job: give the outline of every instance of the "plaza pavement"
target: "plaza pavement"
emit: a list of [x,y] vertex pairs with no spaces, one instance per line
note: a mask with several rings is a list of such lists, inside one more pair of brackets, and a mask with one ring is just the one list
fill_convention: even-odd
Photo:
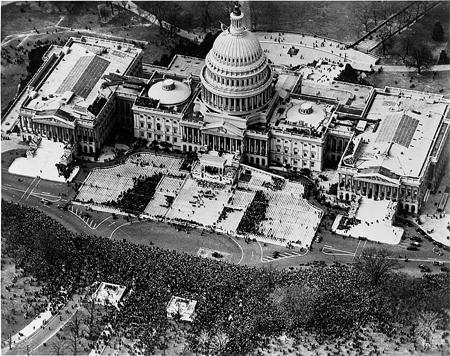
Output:
[[341,215],[337,215],[331,230],[341,235],[357,238],[364,237],[372,241],[394,245],[399,244],[404,231],[403,228],[392,226],[393,215],[395,210],[390,200],[384,200],[376,201],[372,199],[363,198],[356,213],[356,218],[362,222],[346,230],[341,230],[337,228],[340,220],[344,217]]
[[[36,177],[38,176],[43,179],[59,182],[65,182],[72,179],[76,175],[80,167],[76,167],[68,179],[58,175],[58,171],[55,165],[63,154],[64,143],[54,142],[43,138],[35,154],[33,158],[21,157],[16,158],[9,168],[8,171],[13,174],[22,175],[20,176]],[[11,142],[9,141],[2,141],[2,153],[3,151],[3,142]],[[26,148],[26,146],[21,146],[22,148]]]

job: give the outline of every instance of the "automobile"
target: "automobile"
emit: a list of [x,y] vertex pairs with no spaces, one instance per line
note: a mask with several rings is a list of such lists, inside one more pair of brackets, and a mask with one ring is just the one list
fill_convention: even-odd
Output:
[[409,227],[412,227],[413,226],[412,223],[406,220],[405,221],[405,225]]
[[411,240],[419,242],[419,243],[423,241],[422,238],[421,238],[418,236],[411,235],[410,238]]
[[433,253],[438,254],[436,255],[442,256],[443,254],[443,252],[435,248],[433,248]]
[[431,272],[431,268],[429,268],[429,267],[422,264],[420,265],[419,266],[420,270],[421,268],[421,272],[426,273],[427,273]]
[[58,204],[57,208],[61,210],[68,210],[68,208],[69,204],[67,203],[63,204]]
[[433,233],[434,231],[434,229],[431,229],[427,230],[427,233]]
[[409,246],[408,245],[407,250],[414,251],[418,251],[418,248],[414,246]]
[[440,269],[442,272],[448,272],[446,273],[450,272],[450,269],[447,267],[445,266]]
[[41,198],[41,203],[43,203],[45,205],[50,205],[51,203],[52,202],[44,198],[42,200]]
[[86,212],[82,212],[80,216],[83,218],[85,217],[88,218],[91,216],[90,214]]
[[420,234],[425,236],[426,234],[421,228],[417,228],[416,231]]
[[278,251],[274,251],[272,256],[275,260],[276,259],[279,257],[280,257],[280,252]]
[[415,241],[414,241],[409,244],[412,246],[420,247],[421,246],[419,242]]
[[443,262],[442,261],[434,260],[433,263],[433,265],[442,266],[443,264]]
[[316,236],[315,241],[315,242],[320,243],[322,239],[322,238],[320,235]]

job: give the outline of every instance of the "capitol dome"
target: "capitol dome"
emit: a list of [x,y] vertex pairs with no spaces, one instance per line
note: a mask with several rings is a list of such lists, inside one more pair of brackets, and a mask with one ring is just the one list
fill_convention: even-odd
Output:
[[224,28],[222,33],[218,36],[206,58],[201,74],[201,80],[203,85],[202,96],[203,102],[212,110],[226,112],[231,115],[245,115],[262,109],[269,102],[271,95],[271,70],[257,38],[241,24],[244,15],[236,4],[233,11],[230,15],[231,24],[229,28]]

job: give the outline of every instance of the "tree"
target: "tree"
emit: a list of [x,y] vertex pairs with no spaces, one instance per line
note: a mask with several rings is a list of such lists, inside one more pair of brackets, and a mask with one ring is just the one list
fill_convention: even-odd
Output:
[[359,258],[354,264],[355,268],[357,269],[370,280],[370,283],[374,286],[378,286],[382,279],[386,277],[390,273],[394,270],[398,268],[398,261],[390,257],[389,252],[385,249],[379,249],[370,247],[370,248],[365,249]]
[[409,55],[405,64],[410,67],[416,68],[419,75],[422,71],[428,69],[434,62],[432,53],[429,47],[424,43],[418,42],[420,43],[414,43],[412,47]]
[[392,39],[392,28],[390,24],[386,24],[380,31],[379,33],[379,37],[381,41],[381,45],[382,51],[383,56],[386,55],[387,50],[392,47],[393,43]]
[[430,311],[421,312],[417,318],[417,324],[415,328],[415,333],[418,340],[422,345],[423,349],[428,349],[432,347],[432,338],[433,334],[436,330],[438,325],[441,321],[439,316],[436,312]]
[[164,29],[163,25],[163,21],[166,19],[165,18],[168,13],[170,1],[155,1],[149,2],[145,1],[143,2],[139,2],[139,6],[143,9],[148,11],[155,16],[155,17],[159,24],[160,30],[161,33]]
[[439,57],[438,64],[450,64],[450,59],[445,50],[442,50]]
[[67,346],[64,340],[59,337],[59,334],[57,338],[51,345],[51,348],[54,354],[57,355],[64,355],[67,348]]
[[106,21],[109,15],[109,10],[104,6],[100,6],[99,11],[100,17],[104,19],[104,21]]
[[444,39],[444,30],[440,22],[438,20],[434,26],[432,34],[432,39],[435,41],[443,41]]
[[213,352],[215,354],[219,355],[223,355],[230,340],[228,336],[225,332],[219,330],[219,331],[214,334],[210,339],[210,348]]
[[71,351],[73,355],[78,355],[77,354],[79,350],[81,338],[83,337],[84,331],[84,322],[82,318],[80,316],[78,310],[77,310],[70,320],[68,324],[68,327],[70,334],[68,338],[69,342],[69,348]]
[[208,331],[204,330],[199,333],[197,340],[197,347],[198,351],[202,353],[207,355],[209,352],[210,335],[209,335]]
[[415,41],[417,41],[416,34],[414,33],[408,29],[408,30],[404,31],[397,39],[395,42],[394,49],[394,54],[401,59],[402,63],[406,63],[406,61],[410,53],[410,50],[412,46],[413,46]]
[[365,2],[357,2],[353,9],[353,14],[360,24],[363,25],[366,33],[369,32],[371,23],[372,15],[371,9],[369,4]]
[[174,29],[176,28],[180,19],[181,8],[179,4],[175,2],[169,1],[168,6],[168,11],[167,20],[170,25],[170,36],[172,39]]
[[206,32],[208,26],[213,22],[211,16],[211,7],[213,6],[213,2],[211,1],[199,1],[197,4],[201,14],[201,21],[204,33],[205,32]]

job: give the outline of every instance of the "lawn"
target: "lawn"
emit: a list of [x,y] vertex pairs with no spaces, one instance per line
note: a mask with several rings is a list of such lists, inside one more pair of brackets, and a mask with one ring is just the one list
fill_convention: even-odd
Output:
[[[450,54],[450,43],[449,39],[450,23],[450,2],[442,2],[434,8],[418,21],[411,25],[407,31],[412,31],[415,33],[417,40],[422,41],[429,46],[437,63],[441,51],[445,50],[447,54]],[[402,65],[398,61],[397,57],[388,53],[387,57],[382,57],[381,52],[381,45],[373,53],[381,57],[380,62],[381,65]],[[439,42],[432,40],[432,31],[436,22],[440,21],[444,30],[444,41]],[[400,38],[401,34],[394,36],[394,40],[398,40]]]
[[433,80],[433,72],[425,72],[419,75],[419,74],[412,72],[403,73],[401,72],[389,72],[375,73],[370,75],[365,79],[372,85],[379,88],[383,88],[386,86],[397,87],[401,88],[440,94],[448,96],[450,95],[450,71],[443,71],[441,72],[436,72],[436,75]]

